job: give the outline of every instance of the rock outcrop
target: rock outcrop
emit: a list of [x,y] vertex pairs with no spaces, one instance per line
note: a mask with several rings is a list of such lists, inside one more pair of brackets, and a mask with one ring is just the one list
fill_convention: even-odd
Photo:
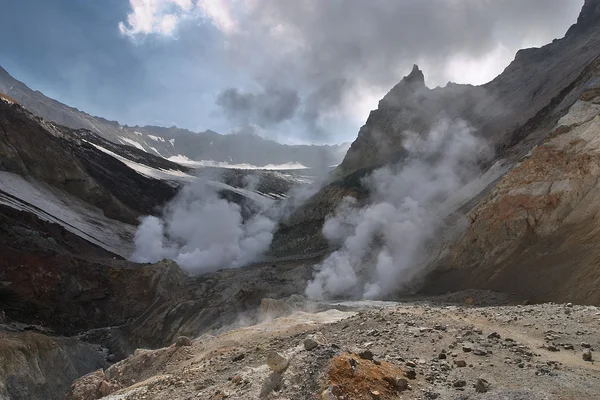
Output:
[[108,367],[104,357],[97,347],[74,338],[54,337],[34,332],[4,332],[1,326],[0,333],[0,397],[4,399],[17,400],[40,399],[62,399],[69,389],[73,380],[94,370]]

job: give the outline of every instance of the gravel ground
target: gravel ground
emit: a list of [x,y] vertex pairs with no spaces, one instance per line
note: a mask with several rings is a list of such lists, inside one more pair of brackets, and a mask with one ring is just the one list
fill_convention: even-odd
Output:
[[[286,399],[572,399],[600,399],[600,367],[594,360],[600,341],[600,307],[563,304],[515,305],[506,297],[485,292],[464,292],[441,297],[396,303],[384,302],[343,303],[335,306],[343,311],[333,309],[319,313],[300,312],[250,327],[235,330],[216,336],[207,335],[159,350],[139,350],[132,356],[108,369],[100,380],[90,384],[95,388],[102,380],[107,400],[128,399]],[[272,362],[274,352],[284,358]],[[72,394],[70,399],[84,398]],[[74,385],[82,386],[83,378]]]

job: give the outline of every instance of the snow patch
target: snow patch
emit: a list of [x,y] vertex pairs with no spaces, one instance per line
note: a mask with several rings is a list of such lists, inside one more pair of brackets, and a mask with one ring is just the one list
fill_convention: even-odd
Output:
[[157,142],[165,142],[165,139],[161,137],[156,136],[148,134],[147,136],[151,139]]
[[155,152],[161,157],[162,157],[162,156],[155,147],[150,147],[152,146],[148,147]]
[[[169,170],[159,169],[140,164],[119,155],[111,151],[93,143],[85,141],[99,150],[117,159],[122,162],[130,168],[140,174],[150,178],[169,181],[192,182],[198,178],[178,170]],[[272,204],[274,200],[261,195],[261,194],[246,189],[238,188],[220,182],[212,181],[208,181],[207,184],[220,190],[228,190],[239,194],[253,200],[258,203],[266,207]]]
[[175,170],[166,170],[149,167],[149,166],[137,163],[119,155],[107,149],[93,143],[85,141],[99,150],[117,159],[122,162],[130,168],[142,175],[155,179],[177,181],[192,181],[197,178],[184,172]]
[[0,95],[0,100],[1,100],[8,104],[14,104],[14,102],[5,97]]
[[120,137],[120,140],[122,140],[127,143],[145,152],[147,151],[137,142],[131,139],[123,137]]
[[175,139],[170,139],[169,142],[173,147],[174,145]]
[[257,170],[297,170],[308,169],[307,167],[299,163],[293,162],[282,164],[269,164],[262,167],[246,163],[236,164],[231,164],[227,162],[222,162],[207,160],[194,161],[183,155],[178,155],[167,158],[167,160],[187,166],[200,167],[208,167],[232,169]]
[[135,134],[139,136],[143,136],[143,133],[136,131],[134,131],[134,135]]

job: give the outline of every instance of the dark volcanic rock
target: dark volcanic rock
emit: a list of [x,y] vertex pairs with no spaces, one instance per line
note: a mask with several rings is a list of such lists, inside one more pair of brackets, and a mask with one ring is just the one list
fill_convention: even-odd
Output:
[[[155,213],[158,208],[175,195],[177,188],[165,182],[145,177],[134,171],[118,160],[102,152],[81,139],[92,139],[94,135],[89,132],[74,132],[70,129],[52,124],[34,116],[18,105],[0,101],[0,170],[11,172],[45,182],[77,197],[103,210],[107,217],[136,225],[138,215]],[[158,168],[165,168],[166,160],[154,157]],[[170,163],[173,169],[182,168],[175,164]]]

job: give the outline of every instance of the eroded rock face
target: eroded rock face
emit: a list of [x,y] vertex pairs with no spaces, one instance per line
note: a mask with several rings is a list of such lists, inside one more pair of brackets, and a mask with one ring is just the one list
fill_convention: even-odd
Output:
[[97,247],[53,224],[41,221],[29,213],[13,211],[7,219],[6,210],[0,205],[0,271],[2,306],[8,320],[40,325],[55,331],[57,335],[80,335],[84,340],[104,345],[119,359],[130,354],[138,347],[155,348],[173,343],[180,336],[195,337],[207,331],[235,325],[241,319],[248,321],[259,319],[259,307],[263,298],[280,298],[303,292],[305,283],[311,276],[310,265],[279,265],[276,269],[269,264],[234,270],[225,270],[196,277],[187,276],[174,262],[166,261],[151,265],[136,264],[123,260],[112,259],[114,255]]
[[570,301],[596,304],[600,302],[600,296],[595,289],[600,273],[596,267],[598,262],[596,245],[600,233],[595,222],[600,213],[600,140],[600,66],[579,91],[581,97],[560,120],[544,143],[532,150],[531,154],[508,173],[468,216],[471,222],[470,227],[440,263],[447,268],[436,284],[450,290],[460,287],[482,287],[519,292],[528,298],[538,300]]
[[365,175],[359,172],[355,176],[351,175],[342,182],[335,182],[323,188],[304,205],[291,215],[280,223],[271,245],[271,253],[276,256],[281,257],[300,254],[305,255],[324,254],[329,248],[329,244],[321,231],[326,218],[346,196],[366,200],[367,192],[359,185],[360,177]]

